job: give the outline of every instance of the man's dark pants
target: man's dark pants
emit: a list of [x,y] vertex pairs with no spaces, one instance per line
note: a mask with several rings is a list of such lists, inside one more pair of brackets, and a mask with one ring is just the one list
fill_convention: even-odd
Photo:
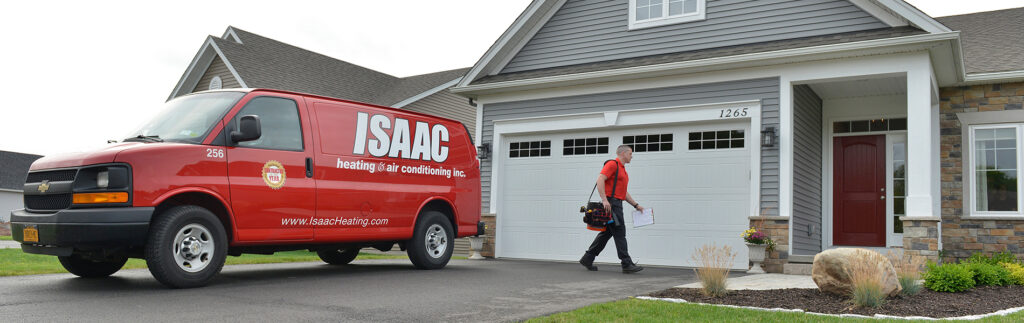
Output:
[[626,229],[623,219],[623,211],[622,200],[610,197],[608,199],[612,210],[614,223],[607,226],[607,230],[598,233],[595,239],[585,254],[583,260],[588,263],[592,263],[605,247],[610,239],[614,238],[617,253],[623,267],[627,266],[633,263],[628,253],[626,237]]

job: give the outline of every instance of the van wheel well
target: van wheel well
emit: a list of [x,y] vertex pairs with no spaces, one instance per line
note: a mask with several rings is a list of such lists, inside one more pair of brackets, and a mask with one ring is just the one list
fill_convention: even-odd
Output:
[[428,211],[437,211],[443,213],[452,225],[453,231],[454,229],[457,237],[458,231],[458,225],[454,217],[454,210],[450,204],[443,200],[433,200],[425,205],[420,211],[418,215],[421,215]]
[[196,192],[187,192],[170,197],[155,208],[154,216],[158,216],[168,209],[182,205],[193,205],[205,208],[214,214],[221,222],[227,234],[227,241],[232,241],[233,237],[233,227],[230,216],[225,206],[216,198],[208,194]]

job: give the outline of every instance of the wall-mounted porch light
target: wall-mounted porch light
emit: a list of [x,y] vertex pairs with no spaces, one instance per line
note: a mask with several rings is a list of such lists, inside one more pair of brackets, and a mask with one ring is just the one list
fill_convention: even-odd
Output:
[[490,156],[491,148],[491,144],[486,142],[477,147],[478,157],[478,159],[483,160],[487,160]]
[[775,127],[768,127],[761,131],[761,147],[774,147],[776,142]]

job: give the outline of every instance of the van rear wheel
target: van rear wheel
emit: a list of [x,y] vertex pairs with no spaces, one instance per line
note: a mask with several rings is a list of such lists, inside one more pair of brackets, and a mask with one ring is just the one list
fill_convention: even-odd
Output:
[[150,228],[150,234],[145,250],[145,258],[151,274],[164,285],[175,288],[187,288],[204,286],[221,270],[225,262],[227,247],[226,233],[218,218],[205,208],[190,205],[173,207],[157,216]]
[[408,255],[414,266],[420,269],[439,269],[445,267],[452,255],[454,247],[454,232],[451,224],[447,217],[442,213],[437,211],[427,211],[421,215],[416,225],[413,237],[409,242]]
[[96,261],[90,259],[86,259],[78,255],[72,255],[70,256],[59,256],[58,259],[62,266],[69,272],[80,277],[87,278],[107,277],[120,270],[127,261],[127,257],[122,256],[111,259]]
[[322,250],[317,252],[317,254],[321,260],[330,265],[345,265],[350,263],[358,256],[360,249],[358,248],[350,248],[348,249]]

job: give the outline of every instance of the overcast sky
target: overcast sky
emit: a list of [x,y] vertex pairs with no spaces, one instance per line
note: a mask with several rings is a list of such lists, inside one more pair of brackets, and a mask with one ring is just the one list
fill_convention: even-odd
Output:
[[[355,64],[400,77],[472,66],[527,6],[530,0],[392,0],[386,1],[30,1],[5,2],[0,9],[0,113],[0,150],[46,155],[64,152],[85,150],[104,145],[107,139],[119,139],[157,112],[208,35],[220,36],[229,25]],[[934,17],[1023,6],[1020,0],[910,0],[911,4]]]

